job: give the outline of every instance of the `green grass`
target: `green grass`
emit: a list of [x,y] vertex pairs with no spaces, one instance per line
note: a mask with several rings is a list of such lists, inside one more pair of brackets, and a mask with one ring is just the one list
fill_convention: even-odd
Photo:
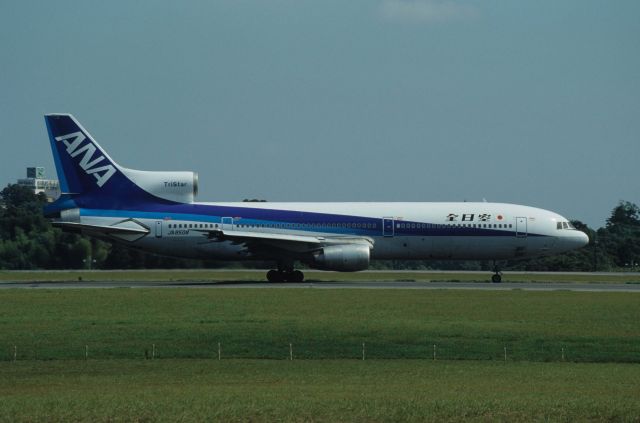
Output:
[[632,293],[433,290],[219,289],[123,289],[48,290],[0,290],[0,360],[12,360],[16,345],[18,360],[78,359],[84,357],[86,345],[91,358],[142,358],[155,347],[159,358],[209,358],[217,356],[217,344],[221,343],[223,357],[285,359],[289,354],[289,343],[297,359],[361,358],[363,342],[367,358],[432,358],[434,343],[438,359],[450,360],[503,360],[506,346],[508,361],[559,361],[564,360],[579,362],[640,362],[640,296]]
[[[640,421],[640,338],[638,294],[620,293],[506,291],[309,289],[126,289],[0,290],[0,421],[362,421]],[[289,361],[289,343],[293,344],[294,361]],[[222,360],[217,360],[218,341],[222,347]],[[155,344],[156,359],[143,359],[151,354]],[[437,360],[433,360],[433,344],[437,344]],[[17,348],[17,361],[13,361],[14,344]],[[361,360],[364,341],[366,360]],[[90,355],[85,361],[85,345]]]
[[14,422],[91,421],[351,421],[362,422],[385,421],[638,421],[640,417],[640,366],[625,364],[450,362],[419,360],[324,360],[320,361],[226,360],[90,360],[86,361],[35,361],[0,364],[0,421]]
[[[81,277],[82,281],[157,281],[164,282],[187,281],[208,281],[212,282],[231,281],[265,281],[265,275],[266,271],[189,269],[191,270],[127,270],[123,271],[93,270],[57,271],[0,271],[0,281],[18,282],[78,281]],[[492,272],[425,272],[415,271],[397,272],[391,271],[346,273],[313,271],[305,271],[306,279],[310,281],[349,281],[354,282],[375,280],[380,281],[405,281],[428,282],[444,281],[463,282],[489,282]],[[567,283],[571,282],[582,283],[640,283],[640,275],[627,273],[613,274],[608,273],[602,274],[595,273],[591,274],[521,273],[506,272],[503,276],[504,282],[558,282]]]

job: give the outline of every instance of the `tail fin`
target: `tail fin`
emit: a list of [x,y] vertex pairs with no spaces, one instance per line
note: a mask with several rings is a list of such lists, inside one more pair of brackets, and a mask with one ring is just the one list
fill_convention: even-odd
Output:
[[108,185],[111,178],[119,171],[119,167],[98,144],[71,114],[48,114],[45,118],[56,168],[60,182],[62,194],[83,194]]
[[68,200],[79,206],[94,208],[123,208],[152,203],[193,203],[197,190],[197,174],[193,172],[176,172],[142,171],[121,167],[103,150],[93,138],[71,114],[48,114],[45,118],[61,190],[60,207]]

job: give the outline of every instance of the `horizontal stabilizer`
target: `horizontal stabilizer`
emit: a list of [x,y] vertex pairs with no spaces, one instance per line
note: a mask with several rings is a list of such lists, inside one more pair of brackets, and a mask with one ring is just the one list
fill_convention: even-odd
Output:
[[71,222],[59,222],[52,222],[52,226],[77,231],[84,230],[101,233],[107,235],[125,234],[138,235],[144,235],[150,233],[149,229],[145,228],[141,226],[137,227],[125,227],[119,226],[97,225],[86,224]]

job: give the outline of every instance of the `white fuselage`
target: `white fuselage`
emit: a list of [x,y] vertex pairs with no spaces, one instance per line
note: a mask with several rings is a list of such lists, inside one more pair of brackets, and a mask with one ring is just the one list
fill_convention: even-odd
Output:
[[372,259],[505,259],[558,253],[580,247],[588,242],[587,235],[574,229],[566,219],[556,213],[536,208],[509,204],[489,203],[279,203],[254,202],[232,203],[194,203],[198,188],[198,178],[195,172],[169,172],[128,169],[118,165],[71,114],[46,114],[45,120],[62,193],[60,198],[45,208],[45,214],[58,227],[121,242],[133,248],[171,256],[224,260],[262,259],[276,262],[277,268],[266,273],[268,281],[302,281],[305,275],[293,268],[296,260],[323,270],[354,271],[367,269]]
[[150,230],[147,236],[116,235],[112,237],[144,250],[172,256],[230,260],[260,258],[246,249],[245,245],[229,241],[208,240],[206,229],[233,231],[258,234],[262,233],[326,237],[327,242],[345,242],[354,237],[366,237],[372,241],[371,259],[504,259],[552,254],[570,250],[586,244],[587,240],[585,233],[562,226],[567,220],[558,214],[538,208],[510,204],[494,203],[277,203],[244,202],[240,203],[192,203],[194,210],[190,214],[188,205],[182,204],[179,211],[169,206],[153,211],[80,209],[78,218],[83,224],[112,225],[129,218]]

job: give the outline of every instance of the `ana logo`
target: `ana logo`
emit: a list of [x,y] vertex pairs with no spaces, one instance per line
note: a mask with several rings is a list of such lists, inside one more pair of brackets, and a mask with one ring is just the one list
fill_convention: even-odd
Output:
[[110,164],[101,166],[96,166],[106,158],[102,154],[94,159],[94,155],[96,148],[90,141],[82,145],[86,138],[81,131],[61,136],[55,138],[57,142],[63,142],[69,155],[74,158],[78,155],[83,154],[79,164],[82,169],[89,175],[93,175],[96,179],[98,187],[102,187],[116,172],[114,166]]

